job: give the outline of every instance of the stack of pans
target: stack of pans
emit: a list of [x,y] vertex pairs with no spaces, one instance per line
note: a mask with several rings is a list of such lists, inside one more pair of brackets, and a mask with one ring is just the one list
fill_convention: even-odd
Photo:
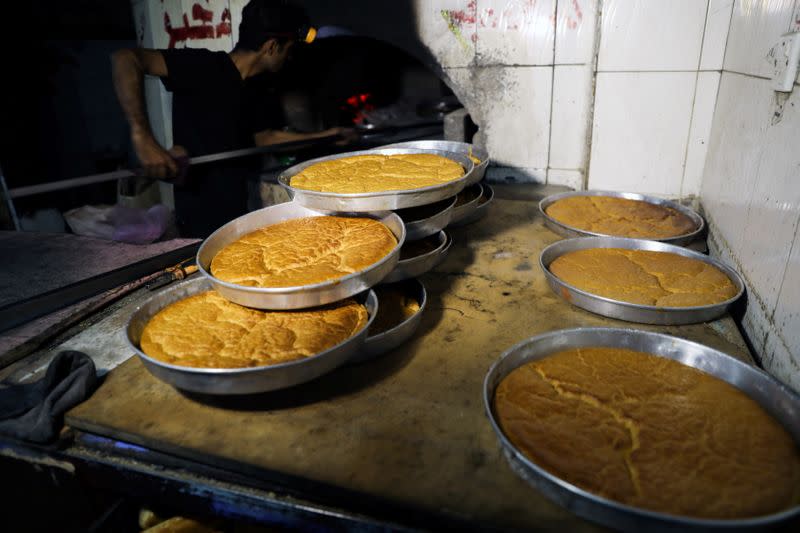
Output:
[[[546,227],[567,239],[551,244],[540,253],[540,266],[552,291],[563,300],[563,305],[573,305],[597,314],[634,323],[670,325],[704,322],[721,317],[745,291],[745,285],[736,270],[716,259],[690,249],[706,249],[702,238],[706,223],[699,214],[677,203],[641,194],[600,191],[584,191],[553,195],[543,199],[539,207]],[[523,341],[505,351],[485,376],[483,396],[485,410],[503,452],[514,472],[553,501],[585,518],[613,528],[630,531],[722,528],[759,529],[800,516],[800,505],[773,514],[745,519],[703,519],[657,512],[619,502],[587,491],[555,473],[546,470],[514,444],[504,431],[494,408],[495,391],[502,380],[519,367],[562,351],[586,347],[605,347],[635,350],[674,360],[707,373],[735,387],[750,397],[785,428],[795,441],[800,445],[800,426],[797,415],[800,411],[800,396],[764,372],[709,347],[680,338],[633,328],[608,328],[583,327],[575,329],[552,331]],[[549,268],[558,257],[571,252],[598,248],[615,248],[667,252],[701,261],[716,267],[730,278],[736,293],[727,300],[716,304],[691,307],[663,307],[635,304],[590,293],[559,279]],[[695,227],[684,234],[660,239],[627,238],[613,235],[595,233],[560,222],[548,214],[548,207],[560,200],[578,196],[608,196],[642,201],[676,210],[689,218]]]
[[[382,279],[382,284],[392,284],[395,290],[402,289],[410,297],[422,293],[421,307],[424,302],[425,289],[418,277],[434,268],[445,259],[453,243],[453,239],[445,228],[475,221],[485,215],[493,195],[492,188],[481,183],[489,162],[487,154],[467,143],[430,140],[387,145],[376,149],[345,153],[310,160],[289,168],[279,176],[278,182],[289,191],[294,203],[329,214],[352,213],[368,213],[373,215],[393,211],[404,223],[406,235],[397,266]],[[291,187],[291,178],[314,164],[346,157],[375,154],[386,155],[429,153],[446,157],[461,164],[465,171],[464,177],[443,184],[417,189],[352,194],[321,192]],[[357,361],[388,351],[414,334],[417,325],[403,323],[384,333],[380,343],[372,338],[367,339],[367,348]],[[470,156],[480,161],[477,165]]]
[[[280,175],[279,181],[293,195],[293,201],[261,209],[233,220],[221,227],[203,242],[197,254],[200,277],[182,282],[159,292],[134,312],[127,327],[128,341],[149,371],[158,378],[180,389],[203,394],[249,394],[284,388],[311,380],[344,364],[366,360],[391,350],[412,336],[418,327],[426,302],[426,289],[416,277],[434,267],[444,259],[453,241],[442,229],[450,222],[459,192],[480,180],[473,162],[465,153],[414,148],[351,152],[305,162],[290,168]],[[232,303],[251,308],[276,311],[306,309],[354,298],[367,308],[369,320],[364,329],[337,345],[313,356],[278,364],[247,368],[199,368],[170,364],[148,356],[141,350],[140,343],[144,328],[155,315],[170,304],[211,289]],[[393,233],[397,241],[396,247],[379,261],[362,270],[340,278],[304,286],[262,288],[235,284],[216,278],[211,271],[211,261],[221,249],[255,230],[292,219],[333,215],[367,217],[380,221]],[[440,185],[414,190],[364,194],[345,194],[323,193],[291,188],[290,178],[311,164],[327,160],[366,154],[404,154],[421,152],[445,156],[461,164],[465,171],[463,178]],[[413,312],[381,330],[372,327],[384,294],[388,298],[399,293],[405,302],[414,301]],[[484,156],[481,171],[487,162]]]

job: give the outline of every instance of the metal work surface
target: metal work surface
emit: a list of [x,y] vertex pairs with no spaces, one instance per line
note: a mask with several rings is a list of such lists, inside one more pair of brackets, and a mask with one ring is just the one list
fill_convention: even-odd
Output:
[[[602,315],[632,322],[669,325],[695,323],[716,319],[726,313],[730,307],[744,292],[744,282],[736,271],[722,262],[703,254],[678,246],[655,241],[614,237],[584,237],[564,240],[549,246],[542,251],[539,263],[553,291],[572,304]],[[671,253],[706,263],[715,267],[727,275],[736,288],[736,294],[727,300],[719,303],[699,306],[673,307],[662,307],[632,303],[597,295],[570,285],[559,278],[550,271],[550,264],[561,256],[571,252],[597,248],[617,248]]]
[[[129,360],[110,374],[92,398],[67,414],[68,425],[237,472],[253,479],[275,480],[309,496],[323,486],[349,495],[341,505],[358,501],[358,494],[399,507],[467,521],[475,527],[522,528],[565,531],[589,531],[595,527],[554,504],[513,473],[507,463],[483,409],[483,380],[489,368],[505,350],[528,337],[558,329],[585,326],[632,327],[627,323],[601,317],[567,304],[551,292],[537,262],[543,248],[561,238],[545,228],[536,203],[537,195],[513,186],[496,186],[496,197],[486,217],[476,224],[453,230],[454,245],[446,261],[422,278],[428,292],[427,307],[415,336],[392,352],[362,364],[345,366],[312,382],[281,391],[244,398],[217,399],[185,395],[149,375],[137,357]],[[635,328],[660,332],[697,341],[747,362],[752,362],[731,318],[727,316],[712,323],[671,327],[642,325]]]
[[800,515],[800,505],[766,516],[738,519],[704,519],[672,515],[623,504],[591,493],[545,470],[523,454],[502,431],[492,407],[496,388],[505,377],[518,367],[560,351],[575,348],[600,346],[622,348],[644,352],[675,360],[714,376],[732,385],[748,395],[783,425],[796,441],[800,444],[800,397],[785,385],[758,369],[713,349],[687,340],[652,332],[614,328],[579,328],[552,332],[524,341],[509,350],[492,366],[484,381],[484,408],[514,470],[553,499],[586,518],[608,526],[627,531],[668,531],[676,528],[705,530],[725,527],[758,530]]

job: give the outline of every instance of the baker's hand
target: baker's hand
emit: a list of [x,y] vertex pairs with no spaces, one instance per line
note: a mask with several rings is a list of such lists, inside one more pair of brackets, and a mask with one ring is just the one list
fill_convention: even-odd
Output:
[[146,176],[158,179],[174,178],[178,172],[178,165],[171,154],[162,148],[155,140],[152,135],[144,134],[132,136],[134,150]]

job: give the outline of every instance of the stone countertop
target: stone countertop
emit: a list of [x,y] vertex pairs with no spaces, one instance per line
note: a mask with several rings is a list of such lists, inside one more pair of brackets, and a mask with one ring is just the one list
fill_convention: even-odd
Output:
[[[513,473],[503,457],[483,408],[483,380],[491,364],[508,348],[522,340],[545,331],[583,326],[616,326],[663,332],[700,342],[752,363],[742,338],[729,315],[711,323],[665,327],[634,324],[604,318],[569,305],[551,292],[537,263],[540,251],[561,238],[544,227],[535,199],[552,191],[501,185],[485,219],[451,231],[455,243],[445,263],[421,278],[428,291],[429,303],[416,337],[391,353],[367,363],[342,368],[312,382],[286,390],[244,398],[216,399],[183,394],[152,377],[135,357],[111,372],[93,397],[67,414],[67,422],[72,426],[268,480],[277,479],[286,486],[313,493],[316,487],[332,488],[350,496],[362,495],[394,505],[492,527],[579,531],[595,528],[547,500]],[[97,335],[108,335],[108,323],[119,328],[120,321],[111,316]]]

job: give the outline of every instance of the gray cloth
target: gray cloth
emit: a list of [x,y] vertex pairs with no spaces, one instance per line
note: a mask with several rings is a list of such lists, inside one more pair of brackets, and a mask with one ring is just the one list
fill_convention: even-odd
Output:
[[76,351],[63,351],[58,354],[50,364],[44,377],[37,382],[22,384],[12,384],[0,389],[0,433],[22,440],[42,443],[50,441],[57,437],[63,424],[63,416],[66,411],[89,397],[97,385],[97,377],[94,363],[86,354]]

